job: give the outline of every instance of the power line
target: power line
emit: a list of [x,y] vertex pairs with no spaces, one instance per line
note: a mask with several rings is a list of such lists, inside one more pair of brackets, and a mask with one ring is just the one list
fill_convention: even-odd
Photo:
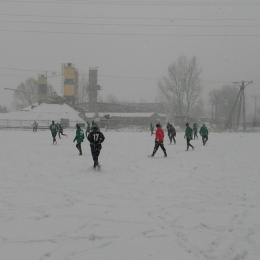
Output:
[[[26,69],[12,68],[0,67],[0,69],[4,70],[19,71],[26,71],[33,72],[42,73],[42,70],[36,70]],[[20,75],[12,75],[0,74],[0,76],[13,77],[32,77],[32,75],[28,76]],[[57,74],[59,75],[53,75],[47,77],[49,78],[55,78],[60,77],[63,75],[61,74]],[[49,73],[53,74],[54,73],[58,73],[53,71],[51,72],[50,72],[46,71]]]
[[[103,75],[99,75],[99,77],[117,78],[123,79],[122,78],[132,79],[136,79],[151,80],[159,80],[156,78],[152,78],[136,77],[120,76]],[[37,72],[39,73],[41,71],[42,73],[42,70],[35,70],[27,69],[14,68],[0,67],[0,69],[6,70],[21,71],[28,71]],[[48,78],[53,77],[57,77],[62,76],[61,73],[60,75],[48,76]],[[89,75],[86,73],[79,73],[79,75]],[[55,71],[50,72],[46,71],[49,73],[53,73]],[[56,71],[55,73],[57,73]]]
[[[104,82],[110,81],[114,82],[116,80],[108,79],[101,79],[104,78],[110,78],[119,79],[123,82],[140,82],[140,80],[158,81],[158,78],[148,78],[136,77],[118,76],[113,76],[99,75],[100,79],[98,80]],[[27,78],[32,77],[32,75],[28,76],[22,75],[4,74],[0,74],[0,76],[9,77],[23,77]],[[207,83],[205,82],[216,83],[233,83],[230,81],[218,81],[210,80],[212,81],[206,80],[202,80],[200,81]],[[81,75],[89,75],[87,74],[78,74]],[[52,78],[52,76],[48,76],[48,78]],[[123,80],[121,79],[126,79],[128,80]],[[61,76],[63,75],[58,75]],[[118,80],[117,82],[119,82]]]
[[150,6],[155,5],[166,6],[170,5],[177,6],[177,5],[181,6],[185,5],[186,6],[199,6],[203,5],[208,6],[251,6],[259,5],[260,3],[258,2],[154,2],[156,1],[148,2],[137,2],[131,1],[127,2],[113,1],[89,1],[85,2],[73,1],[43,1],[23,0],[19,1],[11,0],[1,0],[0,3],[24,3],[45,4],[58,4],[89,5],[138,5],[136,6],[145,5],[149,5]]
[[[115,82],[115,81],[117,79],[119,79],[119,81],[117,80],[116,82],[123,82],[135,83],[139,83],[141,78],[143,81],[144,79],[145,78],[133,77],[129,77],[113,76],[109,76],[99,75],[100,79],[98,80],[101,82]],[[0,74],[0,77],[9,77],[26,78],[31,78],[32,76],[33,75],[28,76],[30,75],[24,76],[26,75],[22,75],[4,74]],[[202,80],[200,81],[207,83],[205,82],[216,83],[233,83],[230,81],[214,81]],[[102,77],[107,77],[114,78],[114,80],[111,79],[102,79]],[[145,80],[154,81],[158,81],[158,79],[148,79],[148,78]],[[48,76],[48,78],[52,78],[52,76]],[[81,75],[88,75],[86,74],[78,74]],[[125,78],[128,80],[123,80]],[[134,80],[129,80],[129,79],[133,79]],[[62,76],[61,74],[60,76]]]
[[[150,80],[156,80],[157,82],[158,78],[154,78],[138,77],[133,77],[123,76],[119,76],[103,75],[99,75],[99,77],[117,78],[122,78],[135,79]],[[230,81],[218,81],[210,80],[212,81],[208,80],[201,80],[204,82],[225,83],[233,83]],[[85,73],[81,74],[82,75],[89,75],[87,74],[83,74]]]
[[125,79],[123,78],[130,79],[137,79],[146,80],[150,80],[155,81],[153,80],[158,80],[158,78],[151,78],[137,77],[122,76],[118,76],[104,75],[98,75],[101,77],[114,78]]
[[[34,72],[43,73],[43,70],[38,70],[26,69],[16,68],[0,67],[0,69],[6,70],[19,71],[27,71]],[[48,76],[48,78],[59,77],[63,75],[61,74],[56,75]],[[53,73],[55,74],[59,72],[51,71],[44,71],[45,74],[45,72],[53,74]]]
[[252,35],[246,34],[196,34],[191,34],[193,35],[185,34],[161,34],[137,33],[110,33],[90,32],[67,32],[61,31],[57,32],[53,31],[41,31],[33,30],[29,31],[23,30],[0,30],[0,32],[8,32],[33,33],[54,34],[63,34],[84,35],[96,35],[117,36],[144,36],[169,37],[167,36],[174,37],[259,37],[260,35],[260,34],[250,34]]
[[[102,78],[102,77],[106,78],[110,78],[127,79],[133,79],[150,80],[158,80],[158,78],[142,77],[131,77],[127,76],[109,75],[105,75],[99,74],[99,77]],[[39,72],[37,73],[44,71],[42,70],[24,69],[19,68],[1,67],[0,68],[0,69],[5,70],[22,71],[26,71]],[[203,82],[220,83],[233,83],[235,82],[227,81],[226,81],[208,80],[202,80]],[[48,78],[53,77],[59,77],[63,75],[61,74],[57,74],[59,75],[48,76]],[[59,72],[53,71],[46,71],[44,72],[51,73],[57,73]],[[79,75],[90,75],[87,73],[79,73]],[[5,76],[4,74],[3,76]],[[11,74],[10,76],[12,76]],[[13,76],[15,76],[14,74]]]
[[42,70],[38,70],[26,69],[14,68],[0,67],[0,69],[7,70],[14,70],[27,71],[38,72],[42,72]]
[[222,25],[196,24],[198,25],[193,24],[189,24],[185,25],[181,24],[117,24],[110,24],[106,23],[94,24],[85,23],[73,22],[48,22],[28,21],[6,21],[0,20],[0,23],[14,23],[37,24],[49,24],[68,25],[78,25],[97,26],[117,26],[136,27],[260,27],[260,23],[259,25]]
[[167,18],[151,17],[152,18],[144,17],[112,17],[104,16],[100,17],[96,16],[80,16],[50,15],[44,15],[20,14],[0,14],[0,16],[4,16],[21,17],[35,17],[40,18],[38,17],[45,18],[67,18],[86,19],[103,19],[122,20],[165,20],[170,21],[168,20],[179,21],[259,21],[260,19],[256,18],[248,18],[242,19],[244,18],[238,19],[224,19],[218,18],[216,19],[212,18],[206,19],[208,18],[175,18],[171,17]]
[[[122,79],[120,78],[134,79],[149,80],[154,81],[158,81],[158,78],[151,78],[135,77],[119,76],[113,76],[103,75],[99,75],[99,77],[103,77],[107,78],[105,77],[112,78],[117,78]],[[208,80],[202,80],[200,81],[207,83],[205,82],[214,83],[233,83],[230,81],[224,81]],[[89,75],[87,74],[80,74],[83,75]]]
[[0,76],[7,77],[30,77],[32,76],[18,75],[12,75],[8,74],[10,75],[4,74],[0,74]]

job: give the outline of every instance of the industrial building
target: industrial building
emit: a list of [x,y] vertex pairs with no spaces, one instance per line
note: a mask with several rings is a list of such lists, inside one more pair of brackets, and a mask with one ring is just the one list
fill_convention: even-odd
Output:
[[66,64],[62,64],[62,84],[63,96],[65,99],[67,104],[75,106],[76,102],[77,104],[78,94],[78,70],[76,69],[74,64],[70,63],[64,63]]
[[87,88],[88,98],[88,102],[80,103],[79,102],[78,106],[84,109],[88,112],[100,113],[113,112],[136,113],[146,112],[161,113],[166,113],[167,108],[161,103],[136,103],[126,104],[118,103],[98,102],[97,99],[98,94],[101,89],[101,87],[98,83],[98,72],[97,68],[90,68],[89,71],[89,83]]
[[167,108],[163,104],[159,103],[132,103],[128,104],[118,103],[98,102],[97,97],[100,90],[102,89],[100,85],[98,85],[98,72],[97,68],[89,68],[89,83],[87,88],[88,98],[88,102],[80,103],[79,102],[78,106],[86,111],[85,116],[85,121],[94,121],[99,122],[101,126],[104,126],[108,128],[125,127],[131,125],[149,126],[151,122],[165,122],[166,118]]
[[[42,103],[47,104],[67,104],[79,113],[77,115],[85,121],[99,121],[102,126],[111,126],[118,125],[122,126],[133,125],[150,125],[151,122],[155,123],[159,121],[161,122],[165,122],[168,109],[163,103],[132,103],[128,104],[124,103],[118,103],[98,102],[98,95],[102,88],[98,83],[98,67],[93,67],[89,68],[89,81],[86,89],[88,97],[88,102],[79,103],[79,82],[78,84],[79,75],[78,70],[73,63],[64,63],[62,66],[62,96],[57,95],[57,94],[48,83],[47,78],[47,73],[38,74],[38,82],[37,93],[31,92],[23,91],[37,96],[39,107]],[[21,91],[23,90],[8,89],[15,91]],[[66,119],[66,115],[60,118]],[[52,116],[50,113],[50,120]]]

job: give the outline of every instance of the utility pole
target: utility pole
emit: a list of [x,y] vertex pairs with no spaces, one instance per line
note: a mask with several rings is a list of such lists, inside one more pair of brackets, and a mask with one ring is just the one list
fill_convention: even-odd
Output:
[[250,97],[254,98],[255,102],[255,123],[256,125],[256,121],[257,107],[256,102],[257,100],[260,96],[260,95],[255,95]]
[[236,98],[235,102],[233,106],[227,122],[226,124],[226,128],[232,128],[232,120],[236,110],[237,110],[237,119],[235,127],[235,129],[238,129],[239,125],[241,109],[242,106],[243,114],[242,112],[243,118],[243,128],[245,131],[246,127],[245,108],[245,92],[244,94],[245,87],[251,83],[253,83],[253,81],[247,82],[243,81],[241,82],[232,82],[240,87],[240,89]]

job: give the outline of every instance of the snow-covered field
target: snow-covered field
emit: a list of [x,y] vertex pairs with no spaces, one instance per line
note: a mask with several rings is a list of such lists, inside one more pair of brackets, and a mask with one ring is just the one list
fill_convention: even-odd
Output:
[[[58,140],[58,145],[53,147],[50,131],[42,131],[35,133],[24,131],[0,131],[1,180],[0,185],[0,260],[124,260],[192,260],[197,259],[240,260],[246,259],[253,260],[260,260],[260,135],[256,133],[210,133],[207,147],[202,146],[201,140],[191,141],[196,147],[194,151],[185,152],[186,146],[182,133],[177,133],[177,145],[166,145],[169,158],[164,158],[160,149],[154,158],[147,158],[153,149],[154,139],[148,132],[104,132],[106,138],[101,153],[100,160],[102,172],[93,171],[88,141],[83,142],[83,156],[79,156],[73,142],[74,132],[65,132],[68,136]],[[165,144],[169,144],[167,136]]]

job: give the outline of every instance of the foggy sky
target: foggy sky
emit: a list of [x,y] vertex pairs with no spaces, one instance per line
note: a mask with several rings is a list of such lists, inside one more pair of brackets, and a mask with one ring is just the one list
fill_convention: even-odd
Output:
[[[174,1],[149,0],[141,1],[125,0],[116,2],[111,0],[90,2],[90,0],[74,1],[57,1],[53,0],[39,1],[11,1],[0,1],[0,55],[1,59],[0,72],[1,81],[0,94],[0,105],[6,105],[10,107],[13,92],[4,91],[4,87],[15,88],[29,77],[37,78],[37,73],[48,71],[48,75],[61,75],[61,63],[73,62],[80,73],[88,74],[89,67],[98,67],[98,82],[102,87],[100,94],[103,99],[111,92],[119,99],[139,102],[142,98],[152,102],[157,95],[157,81],[163,76],[167,75],[167,66],[183,54],[189,57],[196,55],[203,72],[201,76],[203,81],[205,103],[207,103],[207,92],[213,88],[219,88],[234,81],[251,80],[255,82],[246,88],[247,102],[251,106],[254,102],[250,95],[260,94],[260,1],[253,1],[257,4],[239,5],[237,1],[227,1],[234,4],[228,5],[214,1],[177,1],[173,5]],[[59,95],[61,90],[61,77],[47,79]],[[166,19],[116,19],[111,18],[161,18]],[[132,3],[144,3],[136,6]],[[75,18],[77,17],[93,17],[91,18]],[[201,20],[186,20],[188,19],[203,19]],[[208,20],[210,19],[224,19],[222,20]],[[21,31],[35,31],[30,33]],[[99,24],[94,26],[88,24]]]

